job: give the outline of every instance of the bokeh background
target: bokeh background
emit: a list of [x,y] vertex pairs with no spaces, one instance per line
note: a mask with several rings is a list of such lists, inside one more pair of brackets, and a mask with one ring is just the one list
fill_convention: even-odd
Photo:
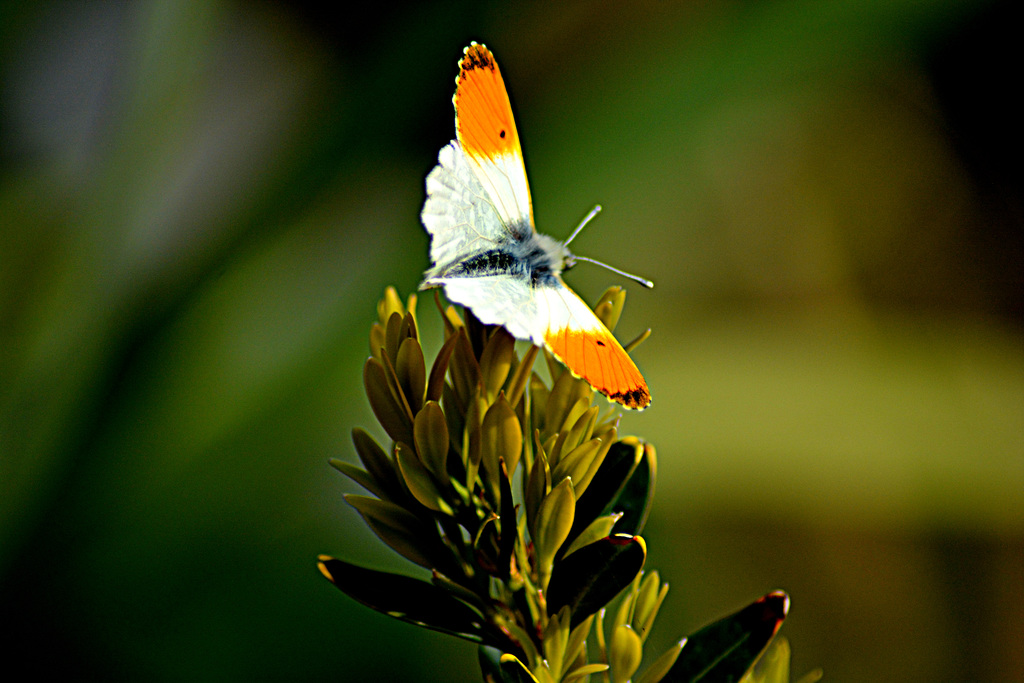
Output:
[[[474,646],[392,620],[352,603],[317,573],[314,558],[322,551],[383,570],[418,572],[384,550],[340,497],[358,488],[327,465],[328,457],[355,460],[349,430],[374,424],[362,394],[361,370],[377,299],[388,284],[412,293],[427,262],[427,240],[418,220],[424,177],[453,133],[452,95],[457,59],[470,39],[487,43],[498,55],[517,115],[540,229],[564,237],[597,201],[606,209],[574,244],[575,251],[654,279],[653,292],[632,285],[619,336],[628,340],[649,326],[654,334],[635,354],[655,397],[649,411],[624,417],[624,430],[654,442],[660,457],[658,491],[647,531],[649,562],[672,587],[652,639],[653,652],[776,587],[789,591],[794,602],[783,632],[792,642],[794,673],[821,666],[832,681],[1024,681],[1024,289],[1020,29],[1015,3],[972,0],[387,3],[343,10],[314,3],[0,2],[0,595],[6,668],[80,679],[430,681],[478,680]],[[567,279],[590,302],[620,277],[582,264]],[[440,344],[430,296],[419,306],[428,349]]]

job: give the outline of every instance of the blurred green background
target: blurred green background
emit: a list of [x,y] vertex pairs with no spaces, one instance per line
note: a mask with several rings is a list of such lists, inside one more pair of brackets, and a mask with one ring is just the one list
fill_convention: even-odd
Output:
[[[1024,681],[1024,247],[1019,28],[1015,3],[951,0],[708,2],[394,3],[343,11],[311,3],[153,2],[0,2],[0,598],[7,668],[79,679],[443,681],[478,679],[474,646],[393,621],[350,602],[315,571],[317,553],[419,575],[380,546],[340,496],[357,488],[326,464],[331,456],[355,461],[349,430],[375,426],[362,394],[361,368],[377,299],[389,283],[411,293],[427,263],[427,238],[418,220],[425,176],[454,132],[451,102],[457,60],[469,40],[485,42],[496,54],[514,102],[540,230],[564,238],[596,201],[606,210],[574,243],[574,251],[654,279],[650,293],[634,286],[618,333],[628,340],[650,325],[654,335],[634,354],[653,391],[651,409],[624,417],[624,430],[654,442],[660,457],[658,493],[647,531],[649,562],[673,586],[652,638],[652,652],[774,588],[789,590],[794,604],[782,632],[791,639],[796,674],[821,665],[828,681]],[[567,280],[590,302],[619,277],[584,263]],[[440,344],[430,296],[419,307],[428,349]]]

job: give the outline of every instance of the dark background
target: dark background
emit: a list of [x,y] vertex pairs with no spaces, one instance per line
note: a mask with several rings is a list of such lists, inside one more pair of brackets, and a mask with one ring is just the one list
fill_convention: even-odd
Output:
[[[361,369],[376,300],[389,283],[412,293],[427,262],[427,240],[418,219],[425,176],[454,132],[451,98],[461,48],[474,39],[494,49],[514,103],[540,230],[564,238],[596,201],[606,210],[574,243],[574,251],[654,279],[653,292],[632,285],[619,333],[627,341],[649,325],[654,335],[635,354],[655,397],[649,411],[624,417],[624,430],[654,442],[660,458],[658,493],[647,531],[649,566],[672,586],[648,648],[655,656],[681,636],[777,587],[789,591],[794,603],[786,626],[796,675],[820,665],[832,681],[1024,681],[1024,274],[1019,25],[1014,2],[938,1],[391,3],[357,14],[298,2],[0,3],[0,610],[9,628],[2,647],[7,668],[79,679],[208,680],[296,679],[449,681],[478,679],[474,646],[375,614],[340,595],[314,568],[322,551],[377,568],[420,574],[384,550],[340,496],[357,487],[326,465],[331,456],[355,461],[348,432],[374,424],[362,393]],[[619,277],[584,264],[567,279],[590,302]],[[421,298],[420,317],[428,349],[440,345],[431,297]]]

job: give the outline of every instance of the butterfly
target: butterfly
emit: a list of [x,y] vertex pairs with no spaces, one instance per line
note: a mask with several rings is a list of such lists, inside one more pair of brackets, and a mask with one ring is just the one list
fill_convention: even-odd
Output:
[[484,45],[473,42],[463,50],[454,98],[457,138],[440,150],[438,163],[426,178],[426,200],[420,217],[431,238],[431,268],[425,273],[421,288],[443,287],[448,300],[468,307],[482,323],[503,325],[513,336],[543,346],[577,376],[611,399],[627,408],[642,410],[651,402],[648,386],[633,360],[585,302],[562,281],[561,274],[577,260],[564,243],[536,231],[524,161],[507,91],[494,56]]

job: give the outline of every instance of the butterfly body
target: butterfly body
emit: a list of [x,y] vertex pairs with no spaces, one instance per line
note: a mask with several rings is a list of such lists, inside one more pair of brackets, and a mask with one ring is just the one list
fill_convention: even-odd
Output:
[[422,220],[431,238],[431,267],[426,273],[421,287],[444,287],[447,298],[469,308],[484,323],[502,325],[514,336],[546,347],[576,375],[582,377],[611,399],[629,408],[642,409],[651,402],[645,381],[627,353],[586,304],[562,281],[561,273],[572,266],[575,259],[564,243],[535,230],[528,184],[508,96],[493,56],[486,47],[474,43],[464,50],[455,96],[457,138],[440,150],[437,166],[428,174]]

